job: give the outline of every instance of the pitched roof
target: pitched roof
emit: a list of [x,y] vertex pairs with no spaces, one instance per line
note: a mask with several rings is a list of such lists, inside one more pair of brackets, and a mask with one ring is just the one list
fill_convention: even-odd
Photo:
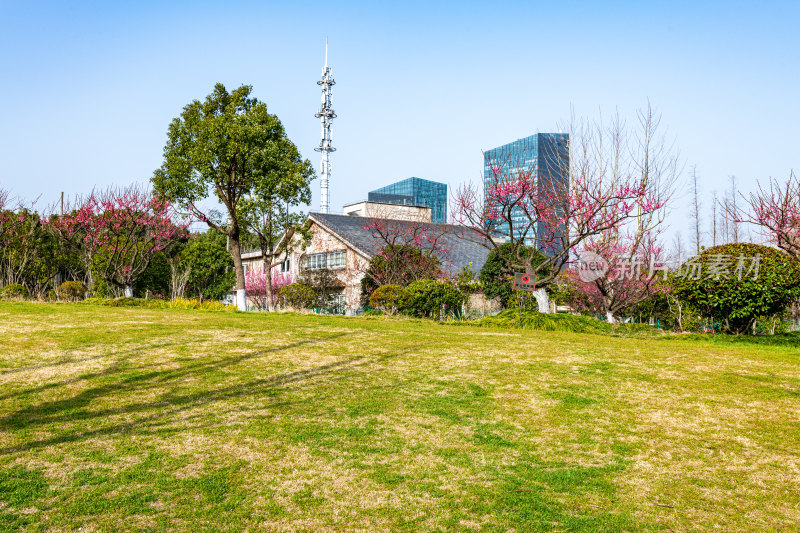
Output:
[[[487,258],[489,251],[487,247],[481,244],[483,237],[467,227],[449,224],[419,223],[434,233],[442,232],[439,241],[444,252],[433,251],[445,265],[447,269],[457,272],[472,263],[470,267],[475,273],[479,273]],[[382,248],[381,243],[370,230],[364,228],[374,219],[366,217],[346,215],[315,213],[310,213],[309,218],[343,241],[366,258],[369,259]]]

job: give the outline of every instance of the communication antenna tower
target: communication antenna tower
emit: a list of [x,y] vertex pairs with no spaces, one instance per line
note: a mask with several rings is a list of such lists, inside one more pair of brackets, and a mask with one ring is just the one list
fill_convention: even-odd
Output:
[[321,104],[320,110],[314,116],[321,119],[321,141],[319,146],[314,150],[322,153],[320,170],[321,182],[321,194],[320,209],[321,213],[328,213],[329,209],[329,199],[328,190],[330,174],[331,171],[329,157],[330,153],[336,150],[331,146],[331,124],[336,115],[331,106],[331,89],[335,82],[331,74],[331,69],[328,65],[328,44],[326,38],[325,55],[325,64],[322,70],[322,79],[316,83],[322,87]]

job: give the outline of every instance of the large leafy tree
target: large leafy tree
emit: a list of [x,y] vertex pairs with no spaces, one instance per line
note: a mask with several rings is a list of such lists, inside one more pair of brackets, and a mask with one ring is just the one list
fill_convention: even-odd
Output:
[[[279,119],[268,112],[266,104],[251,96],[252,86],[244,85],[230,92],[219,82],[203,101],[195,100],[185,106],[180,116],[174,119],[168,129],[168,139],[164,149],[164,163],[154,174],[152,180],[155,190],[189,211],[205,223],[228,237],[236,278],[236,290],[245,291],[245,278],[241,255],[242,213],[242,200],[257,191],[282,164],[283,159],[280,155],[287,145],[286,133]],[[227,222],[213,217],[210,211],[201,209],[198,203],[212,197],[222,204],[227,212]]]
[[187,290],[201,300],[206,299],[222,299],[229,291],[234,282],[233,263],[232,259],[224,247],[214,242],[197,240],[191,242],[178,254],[183,267],[190,269],[187,281]]
[[274,309],[274,298],[271,279],[271,272],[274,267],[282,263],[295,247],[306,245],[310,237],[303,213],[292,212],[291,208],[311,202],[310,184],[314,177],[314,171],[310,162],[302,157],[297,147],[285,136],[281,141],[277,141],[271,155],[270,167],[262,179],[257,182],[242,203],[240,211],[241,217],[247,229],[257,237],[262,256],[264,273],[268,281],[265,285],[266,308],[270,310]]

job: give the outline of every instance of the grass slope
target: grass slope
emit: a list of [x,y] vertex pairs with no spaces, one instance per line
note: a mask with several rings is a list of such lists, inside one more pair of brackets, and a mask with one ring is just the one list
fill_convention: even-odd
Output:
[[790,530],[800,523],[800,350],[794,347],[727,344],[661,339],[634,339],[578,333],[457,327],[415,320],[252,314],[71,305],[0,303],[0,531],[84,530],[289,531],[549,531]]

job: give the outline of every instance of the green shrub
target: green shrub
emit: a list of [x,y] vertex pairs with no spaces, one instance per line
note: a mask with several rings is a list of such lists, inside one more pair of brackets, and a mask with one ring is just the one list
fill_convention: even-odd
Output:
[[484,327],[516,328],[543,331],[557,331],[587,334],[615,335],[629,337],[659,337],[666,335],[661,331],[646,324],[610,324],[596,318],[588,316],[567,314],[541,313],[534,311],[523,311],[508,309],[496,315],[477,320],[472,324]]
[[230,253],[226,250],[225,246],[212,242],[200,240],[196,240],[189,243],[182,251],[179,256],[183,268],[190,269],[186,289],[187,293],[204,299],[221,299],[230,292],[235,283],[234,263]]
[[[759,316],[770,316],[781,312],[800,297],[800,263],[788,255],[776,249],[749,243],[732,243],[706,249],[699,255],[686,262],[681,268],[684,275],[675,277],[672,282],[674,295],[687,302],[705,316],[711,317],[719,324],[722,331],[738,334],[749,331]],[[757,277],[754,271],[750,271],[751,259],[759,256]]]
[[369,305],[373,308],[379,309],[389,314],[394,314],[400,308],[402,299],[405,293],[404,288],[398,285],[383,285],[374,290],[369,299]]
[[24,299],[29,297],[29,293],[27,289],[21,284],[9,284],[4,287],[0,292],[0,298],[7,300],[19,300]]
[[467,266],[466,264],[459,273],[453,279],[454,284],[460,291],[466,295],[482,292],[482,284],[477,275],[472,269],[473,262],[469,262]]
[[57,292],[61,299],[71,302],[78,301],[84,299],[88,291],[86,284],[80,281],[67,281],[59,285]]
[[305,285],[298,283],[292,283],[281,288],[278,293],[279,300],[283,306],[301,309],[310,308],[316,300],[316,294],[313,289]]
[[404,286],[418,280],[438,277],[442,274],[441,267],[441,262],[431,250],[422,251],[416,246],[406,244],[404,245],[388,245],[378,254],[371,259],[367,270],[361,281],[362,297],[362,303],[367,303],[372,292],[380,286],[390,284]]
[[[512,262],[511,256],[514,252],[515,246],[510,243],[503,243],[488,254],[487,259],[480,272],[479,279],[482,285],[482,289],[487,298],[500,297],[503,305],[510,308],[509,300],[513,294],[513,281],[515,270],[509,267],[507,263]],[[549,259],[541,252],[528,247],[520,247],[519,251],[524,258],[529,257],[532,253],[535,259],[532,263],[535,267]],[[549,270],[543,269],[539,275],[546,275]],[[516,270],[523,273],[522,269]]]
[[154,295],[169,296],[170,292],[171,273],[168,256],[162,250],[154,253],[149,264],[136,281],[133,286],[135,296],[140,297],[146,296],[149,290],[150,298]]
[[462,292],[450,283],[433,280],[421,280],[410,284],[405,289],[400,305],[402,311],[411,316],[438,319],[453,313],[460,314],[465,298]]
[[611,332],[611,325],[592,317],[564,314],[541,313],[534,311],[508,309],[496,315],[477,320],[476,325],[481,326],[528,329],[544,331],[563,331],[579,333],[593,333],[602,334]]
[[513,291],[507,302],[507,308],[510,310],[520,310],[538,312],[538,303],[532,291]]

